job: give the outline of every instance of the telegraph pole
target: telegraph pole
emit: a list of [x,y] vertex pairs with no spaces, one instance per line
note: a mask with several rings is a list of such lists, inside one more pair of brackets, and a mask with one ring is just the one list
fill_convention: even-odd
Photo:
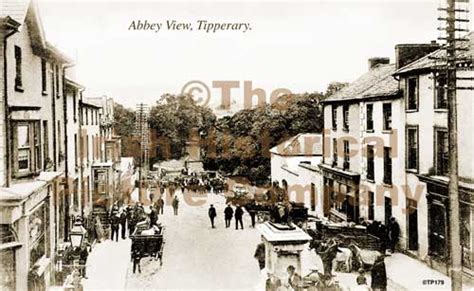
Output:
[[450,242],[451,264],[450,274],[451,278],[451,286],[453,291],[462,290],[462,251],[460,235],[459,191],[458,185],[459,181],[458,174],[458,149],[457,138],[458,134],[457,119],[457,112],[456,89],[457,85],[456,74],[456,33],[455,20],[456,16],[455,9],[455,0],[448,0],[447,13],[447,39],[446,44],[447,72],[448,126],[449,158],[449,175],[450,179],[448,187],[449,203],[449,226]]
[[[439,20],[446,24],[438,29],[445,31],[445,37],[438,38],[445,41],[445,45],[446,57],[440,59],[443,63],[440,69],[446,72],[446,81],[448,116],[449,169],[449,182],[448,186],[449,208],[448,216],[449,218],[449,243],[450,265],[451,289],[455,291],[462,291],[462,260],[463,250],[461,244],[460,221],[459,190],[458,161],[458,135],[457,112],[457,90],[471,89],[457,86],[457,68],[459,64],[468,61],[460,58],[457,52],[460,50],[466,50],[461,44],[465,41],[470,41],[458,36],[458,34],[467,34],[469,29],[462,28],[455,25],[470,22],[467,16],[468,10],[466,6],[464,9],[456,6],[457,3],[468,3],[468,0],[447,0],[447,7],[438,9],[445,12],[446,17],[439,17]],[[466,18],[462,17],[465,12]],[[461,80],[467,79],[465,78],[458,78]]]
[[148,148],[149,138],[148,115],[148,109],[146,104],[141,103],[137,105],[135,127],[135,135],[137,138],[140,145],[140,151],[139,166],[140,164],[139,173],[139,200],[144,202],[144,181],[147,176],[148,168]]

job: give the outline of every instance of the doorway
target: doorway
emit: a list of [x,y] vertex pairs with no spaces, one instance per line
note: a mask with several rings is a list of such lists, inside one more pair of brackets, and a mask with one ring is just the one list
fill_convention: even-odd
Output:
[[418,224],[417,201],[409,199],[407,199],[406,203],[407,215],[408,237],[408,249],[413,251],[417,251],[418,249]]
[[390,197],[385,197],[384,203],[385,211],[385,225],[388,225],[389,221],[392,216],[392,201]]

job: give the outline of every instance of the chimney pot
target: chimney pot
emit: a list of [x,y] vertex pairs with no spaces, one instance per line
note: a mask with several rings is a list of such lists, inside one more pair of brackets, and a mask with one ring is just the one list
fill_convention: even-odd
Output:
[[369,70],[374,68],[375,67],[380,64],[388,64],[390,63],[390,59],[385,57],[373,57],[368,60]]

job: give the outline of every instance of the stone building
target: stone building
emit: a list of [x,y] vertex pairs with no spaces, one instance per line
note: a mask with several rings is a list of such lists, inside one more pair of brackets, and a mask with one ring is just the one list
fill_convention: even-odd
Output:
[[[407,250],[412,255],[425,261],[438,270],[447,273],[449,260],[449,210],[448,187],[449,180],[448,117],[446,81],[446,71],[442,70],[440,60],[446,55],[442,49],[404,66],[399,66],[394,76],[400,79],[400,87],[403,91],[404,105],[402,115],[405,122],[405,130],[401,135],[404,141],[404,174],[407,186],[415,193],[415,189],[420,189],[407,205],[408,213],[406,217],[408,230],[414,236],[408,238]],[[458,58],[462,60],[456,69],[458,79],[457,88],[458,159],[460,204],[462,261],[464,273],[471,281],[473,277],[474,249],[474,235],[472,229],[474,222],[474,165],[472,161],[474,154],[474,126],[472,120],[474,105],[472,82],[474,76],[472,60],[474,53],[474,33],[470,32],[469,37],[470,41],[465,43],[459,42],[464,50],[458,52]]]
[[39,285],[49,286],[54,277],[55,270],[54,265],[57,247],[62,241],[67,240],[69,228],[69,217],[67,204],[68,194],[64,181],[65,177],[65,146],[63,142],[65,135],[65,99],[64,70],[71,65],[71,60],[46,41],[36,6],[32,1],[0,1],[0,8],[0,97],[0,229],[0,290],[28,290],[28,277],[35,276]]

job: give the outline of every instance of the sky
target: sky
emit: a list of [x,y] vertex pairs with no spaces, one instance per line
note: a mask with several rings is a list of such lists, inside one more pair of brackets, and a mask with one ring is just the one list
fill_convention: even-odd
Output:
[[[74,78],[86,87],[86,96],[108,95],[128,107],[134,108],[139,101],[151,105],[164,93],[179,94],[186,82],[200,80],[210,88],[212,106],[219,103],[221,96],[219,88],[212,88],[212,81],[236,81],[240,87],[231,91],[231,100],[240,102],[245,94],[243,81],[252,81],[252,88],[262,88],[267,97],[276,89],[285,88],[295,93],[312,92],[323,92],[331,81],[352,81],[368,70],[367,59],[373,57],[389,57],[394,62],[394,46],[400,43],[425,43],[438,38],[438,0],[400,1],[359,1],[355,0],[337,1],[237,2],[220,0],[216,2],[180,1],[167,2],[149,1],[99,1],[39,0],[38,5],[47,40],[68,54],[76,63]],[[172,31],[163,29],[159,31],[129,30],[131,23],[138,20],[153,23],[172,21],[192,23],[194,31]],[[211,23],[250,23],[251,30],[245,32],[228,30],[208,33],[197,29],[197,20],[205,20]]]

